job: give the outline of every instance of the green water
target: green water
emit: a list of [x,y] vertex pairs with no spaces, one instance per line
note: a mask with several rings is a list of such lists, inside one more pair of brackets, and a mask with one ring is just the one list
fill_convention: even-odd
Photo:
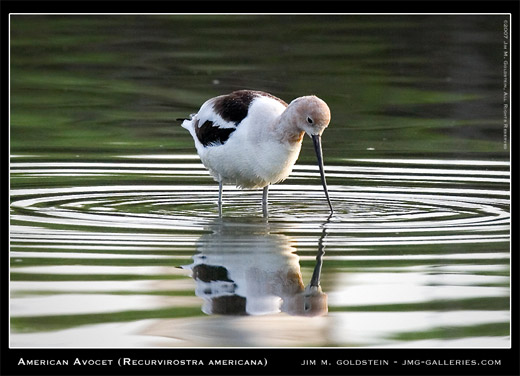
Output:
[[[503,16],[172,16],[10,16],[10,177],[11,347],[313,346],[508,347],[510,343],[510,159],[508,133],[504,139]],[[323,136],[326,175],[336,215],[329,217],[310,140],[305,139],[299,160],[288,180],[271,188],[269,218],[262,217],[261,192],[225,187],[223,217],[218,217],[216,184],[199,161],[191,137],[175,120],[195,112],[207,98],[244,88],[267,91],[288,102],[301,95],[316,94],[330,105],[333,120]],[[324,251],[320,292],[311,303],[315,316],[301,312],[302,286],[308,286],[319,253]]]

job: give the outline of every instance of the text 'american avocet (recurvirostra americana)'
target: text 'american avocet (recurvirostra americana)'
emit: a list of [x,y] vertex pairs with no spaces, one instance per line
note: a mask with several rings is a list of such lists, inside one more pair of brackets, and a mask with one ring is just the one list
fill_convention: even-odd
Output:
[[324,172],[321,142],[321,135],[330,122],[330,109],[324,101],[313,95],[296,98],[289,104],[270,94],[261,91],[239,90],[207,100],[196,114],[192,114],[190,119],[183,120],[182,126],[189,130],[194,140],[197,151],[203,164],[219,184],[219,195],[218,204],[220,213],[222,206],[222,184],[234,184],[241,188],[263,188],[263,213],[267,214],[267,198],[269,185],[280,182],[288,177],[300,153],[303,137],[306,132],[312,139],[317,158],[322,183],[331,213],[333,211],[327,188]]

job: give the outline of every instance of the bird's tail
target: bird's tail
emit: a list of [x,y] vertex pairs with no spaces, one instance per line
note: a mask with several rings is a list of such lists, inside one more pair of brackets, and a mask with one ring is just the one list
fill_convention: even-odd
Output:
[[188,118],[178,118],[174,120],[179,121],[181,121],[181,126],[184,128],[189,130],[191,128],[193,117],[197,114],[190,114],[190,117]]

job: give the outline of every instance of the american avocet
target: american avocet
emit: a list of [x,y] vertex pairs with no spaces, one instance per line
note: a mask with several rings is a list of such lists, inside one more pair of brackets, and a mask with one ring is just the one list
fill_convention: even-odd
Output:
[[315,96],[305,96],[295,99],[289,104],[270,94],[261,91],[239,90],[226,95],[217,96],[206,101],[201,107],[198,113],[183,121],[182,126],[189,130],[195,142],[195,146],[203,164],[219,184],[219,194],[218,203],[220,213],[222,206],[222,184],[230,183],[242,188],[263,188],[263,212],[267,214],[268,185],[280,182],[288,177],[299,155],[304,133],[308,134],[313,140],[323,187],[331,212],[333,211],[327,188],[324,172],[321,142],[321,135],[330,122],[330,109],[324,101]]

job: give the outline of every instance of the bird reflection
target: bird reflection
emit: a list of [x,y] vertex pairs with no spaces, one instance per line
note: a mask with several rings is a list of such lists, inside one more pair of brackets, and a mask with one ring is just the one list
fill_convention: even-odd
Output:
[[290,237],[274,232],[269,223],[237,223],[219,217],[210,227],[211,234],[205,235],[200,238],[197,245],[198,253],[193,256],[193,264],[182,267],[191,270],[193,278],[196,282],[196,295],[204,300],[202,311],[207,314],[234,315],[259,315],[283,312],[291,315],[314,316],[326,314],[328,310],[327,295],[321,289],[320,280],[324,251],[325,225],[323,223],[313,276],[306,287],[303,281],[296,249]]

